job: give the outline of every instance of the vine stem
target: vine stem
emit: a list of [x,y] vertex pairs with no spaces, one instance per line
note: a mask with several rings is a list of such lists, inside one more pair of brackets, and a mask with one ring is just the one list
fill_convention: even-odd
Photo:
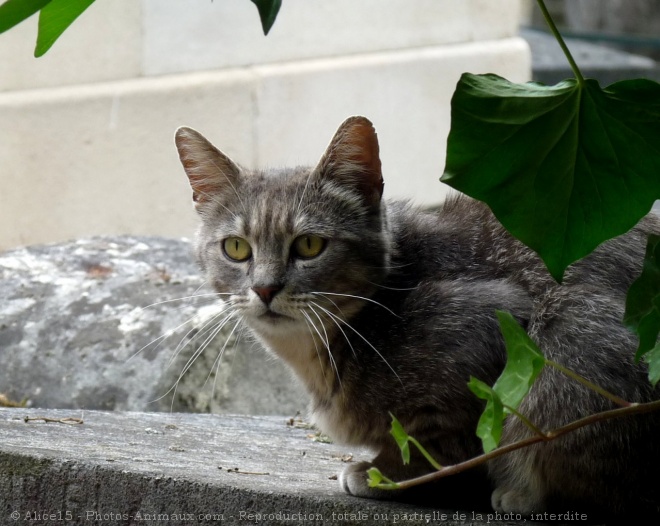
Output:
[[468,470],[500,456],[542,442],[548,442],[588,425],[617,418],[638,414],[643,414],[660,410],[660,400],[647,403],[633,403],[628,406],[598,413],[579,419],[557,429],[530,437],[498,448],[486,453],[457,464],[446,466],[439,470],[422,476],[396,483],[396,489],[405,489],[433,481]]
[[503,403],[504,408],[506,409],[519,419],[523,422],[522,423],[539,436],[544,437],[547,435],[530,420],[514,408]]
[[537,3],[550,30],[559,44],[569,63],[574,75],[581,86],[585,85],[585,80],[568,48],[545,5],[544,0],[537,0]]
[[546,365],[553,367],[574,380],[575,380],[588,388],[596,392],[621,407],[629,407],[633,404],[597,385],[589,381],[573,371],[549,359],[545,359]]

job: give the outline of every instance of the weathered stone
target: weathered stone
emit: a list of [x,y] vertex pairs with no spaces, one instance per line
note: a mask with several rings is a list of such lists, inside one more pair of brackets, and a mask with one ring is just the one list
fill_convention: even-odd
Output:
[[[29,247],[0,254],[0,389],[0,393],[14,400],[26,399],[29,405],[38,407],[165,411],[237,412],[252,414],[293,414],[306,405],[305,399],[283,366],[250,341],[248,335],[231,321],[223,326],[226,316],[215,294],[206,288],[194,261],[189,241],[147,237],[116,237],[84,240],[64,244]],[[200,353],[191,366],[189,360]]]
[[[288,426],[284,418],[211,415],[136,413],[85,411],[82,426],[24,420],[24,416],[53,418],[80,417],[81,413],[58,410],[0,409],[0,524],[70,524],[85,525],[148,524],[152,525],[235,524],[296,525],[326,524],[348,525],[398,524],[412,526],[433,524],[454,525],[506,525],[523,524],[469,511],[459,512],[356,498],[344,494],[335,478],[347,462],[369,459],[364,451],[352,451],[338,445],[316,442],[309,435],[309,430]],[[35,514],[50,515],[52,519],[40,520]]]

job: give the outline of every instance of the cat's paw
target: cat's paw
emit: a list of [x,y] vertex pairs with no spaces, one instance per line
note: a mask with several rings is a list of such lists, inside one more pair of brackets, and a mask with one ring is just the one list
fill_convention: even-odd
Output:
[[542,502],[530,492],[524,490],[516,489],[500,486],[493,491],[491,498],[491,505],[495,511],[506,513],[515,513],[524,515],[528,515],[535,511],[539,511],[543,509]]
[[367,470],[375,466],[370,462],[359,462],[354,464],[349,464],[341,473],[339,479],[340,484],[346,493],[354,496],[366,498],[385,498],[384,491],[369,487],[369,478]]

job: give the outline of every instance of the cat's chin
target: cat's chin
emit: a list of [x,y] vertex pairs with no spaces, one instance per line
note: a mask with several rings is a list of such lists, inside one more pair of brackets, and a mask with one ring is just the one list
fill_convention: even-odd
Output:
[[264,320],[269,320],[274,321],[286,319],[291,319],[290,317],[282,314],[277,313],[271,310],[268,310],[261,315],[260,314],[259,319]]
[[269,333],[290,331],[292,329],[292,325],[296,325],[300,323],[300,321],[292,317],[268,309],[260,314],[254,316],[246,317],[248,325],[259,332],[265,332]]

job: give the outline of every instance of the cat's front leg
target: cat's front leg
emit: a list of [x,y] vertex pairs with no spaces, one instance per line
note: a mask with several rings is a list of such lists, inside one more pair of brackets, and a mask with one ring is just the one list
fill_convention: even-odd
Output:
[[372,467],[378,468],[382,474],[395,481],[401,481],[422,475],[430,471],[428,464],[413,462],[404,466],[399,450],[388,450],[380,452],[371,462],[365,461],[347,465],[339,477],[340,484],[346,493],[357,497],[379,499],[393,499],[402,492],[398,490],[386,490],[369,487],[369,476],[367,472]]
[[354,496],[366,498],[385,498],[384,491],[369,487],[369,478],[367,471],[375,465],[370,462],[365,461],[347,465],[340,475],[339,480],[342,489],[347,493]]
[[527,488],[513,488],[505,486],[499,486],[493,491],[491,499],[491,505],[495,511],[506,513],[515,513],[528,516],[534,512],[538,512],[545,509],[544,499],[541,495]]

